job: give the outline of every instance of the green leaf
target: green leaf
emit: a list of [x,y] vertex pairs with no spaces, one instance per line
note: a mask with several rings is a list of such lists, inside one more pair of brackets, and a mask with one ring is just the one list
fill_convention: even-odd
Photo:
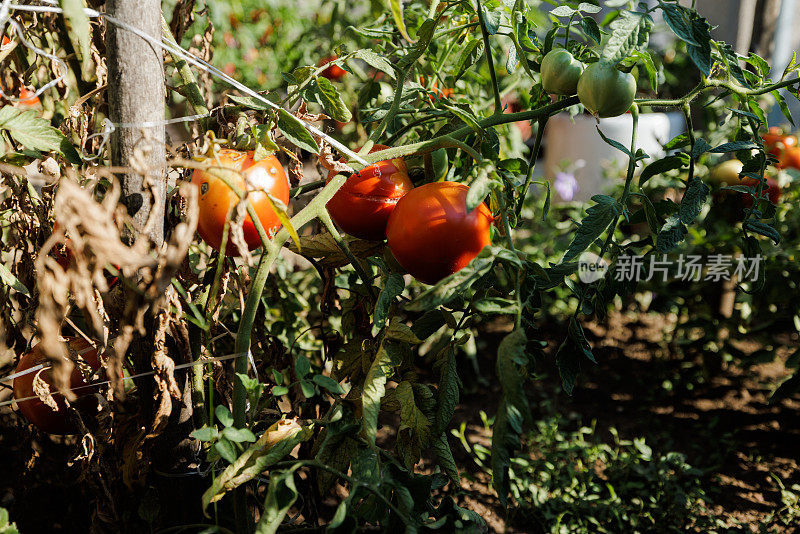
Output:
[[447,277],[422,293],[410,303],[405,306],[408,311],[425,311],[447,303],[460,296],[479,279],[492,268],[495,261],[499,258],[514,259],[509,251],[501,247],[489,245],[482,250],[466,267]]
[[61,7],[69,29],[69,37],[73,43],[78,45],[73,47],[80,52],[80,57],[82,61],[81,69],[85,78],[90,74],[91,64],[91,47],[90,22],[88,17],[84,10],[85,6],[83,0],[58,0]]
[[222,458],[232,464],[236,461],[237,457],[237,451],[235,445],[227,439],[221,439],[214,444],[215,448]]
[[498,32],[502,18],[502,6],[492,7],[485,2],[482,8],[483,17],[487,32],[490,35],[494,35]]
[[417,405],[412,384],[405,380],[399,383],[395,390],[396,397],[400,403],[400,425],[398,429],[397,447],[399,454],[407,469],[411,469],[419,460],[422,452],[429,444],[431,437],[431,423]]
[[391,63],[383,57],[371,50],[367,49],[361,49],[353,53],[353,56],[364,61],[371,66],[376,69],[383,72],[392,78],[395,78],[395,71]]
[[678,244],[684,240],[687,233],[686,228],[681,221],[679,215],[672,215],[667,220],[659,232],[657,238],[657,248],[659,252],[667,253],[674,249]]
[[758,148],[757,144],[751,141],[736,141],[724,143],[713,148],[710,148],[706,151],[713,153],[724,153],[737,151],[742,150],[748,150]]
[[299,495],[294,480],[294,474],[299,465],[286,470],[274,472],[270,475],[269,485],[263,511],[255,530],[255,534],[275,534],[281,525],[289,510],[296,501]]
[[453,68],[455,75],[455,81],[457,81],[481,56],[483,52],[483,42],[481,39],[473,38],[466,43],[462,48],[461,52]]
[[317,101],[331,118],[339,122],[346,123],[352,119],[352,113],[342,99],[342,98],[334,84],[325,77],[319,77],[316,81],[314,94]]
[[707,20],[699,16],[697,12],[677,4],[661,2],[659,4],[663,12],[664,19],[667,24],[677,36],[687,44],[687,51],[695,64],[707,77],[710,73],[712,61],[710,44],[711,40],[710,31],[711,27]]
[[617,141],[609,138],[605,136],[598,126],[596,128],[603,141],[625,154],[630,158],[632,155],[629,149]]
[[454,348],[448,345],[444,350],[440,359],[441,368],[440,373],[439,387],[437,393],[437,407],[434,418],[434,428],[433,433],[436,435],[444,433],[449,425],[460,397],[460,387],[461,383],[458,375],[456,358]]
[[694,179],[688,183],[687,187],[681,202],[679,212],[679,218],[682,223],[688,225],[692,223],[699,214],[703,206],[707,202],[710,192],[710,188],[699,179]]
[[601,54],[601,59],[615,63],[625,58],[635,51],[644,50],[648,44],[650,31],[652,24],[649,15],[627,11],[622,11],[619,17],[610,24],[610,36],[605,45]]
[[314,396],[316,392],[314,386],[312,382],[308,380],[301,380],[299,383],[301,390],[303,394],[306,398],[310,398]]
[[743,228],[750,231],[769,238],[769,239],[773,240],[776,245],[780,243],[781,238],[780,234],[776,229],[769,225],[761,222],[750,219],[744,221]]
[[453,456],[446,434],[443,433],[437,438],[431,441],[431,446],[436,456],[438,462],[444,472],[458,488],[460,485],[460,477],[457,465]]
[[592,40],[598,44],[601,42],[601,31],[597,23],[593,18],[587,17],[583,17],[580,22],[581,28],[583,32],[588,38]]
[[402,293],[405,287],[404,277],[398,273],[393,273],[388,276],[384,285],[377,299],[373,315],[373,332],[383,327],[387,319],[390,307]]
[[419,344],[423,341],[416,337],[412,329],[402,321],[399,317],[396,316],[392,318],[389,326],[386,331],[385,336],[386,339],[398,341],[411,344]]
[[[433,36],[436,25],[436,21],[432,19],[425,19],[417,34],[417,41],[410,51],[398,61],[397,68],[401,70],[405,70],[419,59],[428,47]],[[390,0],[396,2],[399,0]]]
[[319,148],[316,142],[302,123],[295,117],[284,109],[278,110],[278,127],[286,138],[293,144],[298,147],[315,154],[319,154]]
[[709,144],[705,139],[700,138],[696,140],[693,148],[691,152],[691,157],[696,160],[703,154],[707,152],[712,148]]
[[10,518],[7,510],[1,507],[0,508],[0,534],[20,534],[15,524],[10,522]]
[[48,120],[39,117],[35,111],[31,110],[22,111],[11,106],[6,106],[0,109],[0,128],[4,129],[18,142],[30,150],[51,151],[58,151],[65,155],[65,146],[72,146],[61,131],[51,126]]
[[374,446],[377,432],[378,415],[380,411],[380,402],[385,394],[385,386],[387,379],[393,372],[394,367],[399,364],[402,359],[401,350],[402,345],[396,341],[384,340],[381,344],[377,353],[367,373],[362,390],[362,404],[363,414],[362,429],[369,443]]
[[571,316],[569,326],[568,333],[571,340],[582,353],[585,357],[594,363],[597,363],[590,346],[586,338],[582,327],[575,317],[576,316]]
[[568,337],[561,345],[556,354],[556,365],[562,381],[562,387],[567,395],[571,395],[575,385],[580,369],[580,353]]
[[672,170],[683,168],[687,163],[687,156],[684,154],[680,154],[676,155],[672,155],[656,161],[646,166],[642,171],[639,178],[639,183],[640,187],[648,180],[654,176],[665,173]]
[[402,36],[409,42],[415,42],[409,35],[404,22],[403,13],[403,5],[401,0],[388,0],[390,10],[396,25]]
[[312,379],[317,385],[335,394],[343,394],[344,391],[339,383],[335,380],[327,376],[323,375],[314,375]]
[[523,384],[523,376],[520,370],[520,362],[525,361],[525,348],[527,341],[524,330],[518,329],[506,336],[501,342],[498,348],[497,373],[503,392],[493,428],[491,465],[492,469],[492,484],[502,504],[507,506],[507,496],[510,490],[510,482],[508,473],[511,455],[519,445],[524,422],[530,419],[530,412]]
[[520,310],[519,302],[515,300],[498,297],[488,297],[477,301],[472,304],[474,310],[483,314],[495,314],[514,315]]
[[280,396],[285,395],[289,393],[289,388],[283,385],[279,385],[274,387],[273,388],[271,392],[273,396]]
[[227,97],[235,103],[246,108],[259,111],[267,111],[275,109],[262,101],[250,96],[243,96],[231,94]]
[[218,421],[225,427],[230,427],[233,425],[234,421],[233,417],[230,411],[226,406],[222,405],[217,405],[215,409],[215,413]]
[[4,264],[0,263],[0,280],[4,285],[21,294],[29,298],[31,297],[30,293],[26,286],[19,281]]
[[230,427],[232,428],[226,428],[222,430],[222,436],[227,439],[234,443],[255,442],[257,437],[248,429],[239,429]]
[[492,190],[501,186],[500,178],[493,169],[490,163],[485,164],[482,163],[474,166],[471,173],[475,175],[470,182],[466,200],[466,208],[469,213],[477,208],[485,199]]
[[221,499],[225,493],[251,480],[262,473],[270,466],[280,460],[292,451],[297,444],[310,438],[312,433],[310,428],[300,427],[291,431],[280,441],[270,446],[268,442],[275,438],[268,432],[264,433],[261,437],[237,458],[220,474],[214,480],[211,486],[204,494],[202,498],[202,505],[204,512],[208,505]]
[[295,362],[295,371],[297,375],[300,379],[304,378],[310,371],[310,363],[308,359],[303,354],[299,354]]
[[212,427],[205,426],[201,428],[194,430],[190,435],[195,439],[205,442],[215,439],[220,435],[216,428]]
[[577,13],[577,10],[565,5],[562,5],[555,8],[548,13],[552,16],[562,18],[570,17],[576,13]]
[[585,216],[582,220],[562,260],[562,264],[575,258],[582,252],[588,248],[606,229],[613,220],[621,214],[621,208],[617,201],[611,197],[604,195],[596,195],[591,198],[597,203],[588,208]]

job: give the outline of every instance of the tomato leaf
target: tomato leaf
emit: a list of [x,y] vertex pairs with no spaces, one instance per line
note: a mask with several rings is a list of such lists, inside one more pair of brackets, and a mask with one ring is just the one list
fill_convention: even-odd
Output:
[[389,314],[389,309],[392,303],[396,302],[396,297],[402,293],[405,287],[405,283],[402,275],[398,273],[393,273],[388,276],[384,285],[377,299],[373,314],[373,333],[383,327]]
[[286,138],[293,144],[298,147],[315,154],[319,154],[319,147],[314,139],[302,123],[294,116],[284,109],[278,110],[278,127]]
[[396,75],[394,68],[390,62],[370,49],[361,49],[353,53],[353,56],[362,60],[374,68],[385,73],[393,79]]
[[652,22],[648,14],[627,11],[622,11],[619,17],[610,24],[610,36],[603,48],[601,59],[612,63],[616,63],[629,56],[632,52],[646,49],[649,39],[649,33],[652,26]]
[[596,195],[591,198],[597,203],[588,208],[585,216],[582,220],[562,260],[562,264],[575,258],[582,252],[588,248],[606,229],[612,221],[621,214],[621,207],[614,198],[604,195]]
[[21,294],[29,298],[32,296],[26,286],[19,281],[17,277],[13,275],[10,271],[4,264],[0,263],[0,280],[4,285]]
[[473,38],[466,43],[462,49],[461,53],[453,68],[455,74],[454,81],[457,81],[481,56],[483,52],[483,41],[480,39]]
[[524,423],[530,420],[530,411],[523,383],[523,376],[520,369],[520,362],[526,362],[525,349],[527,340],[524,330],[518,329],[504,337],[498,348],[496,370],[502,389],[502,396],[493,428],[491,465],[492,465],[492,484],[502,504],[506,506],[510,485],[508,472],[511,455],[519,446]]
[[238,443],[249,442],[256,442],[256,437],[250,430],[246,429],[228,428],[222,429],[222,436],[232,442]]
[[408,42],[413,43],[414,41],[409,35],[404,22],[403,15],[403,5],[401,0],[389,0],[389,6],[396,25],[401,34]]
[[769,225],[759,221],[749,219],[743,222],[743,228],[773,240],[776,245],[780,243],[781,237],[780,233],[776,229]]
[[380,410],[380,402],[385,394],[385,385],[388,378],[393,372],[394,367],[402,361],[402,356],[401,352],[402,344],[396,341],[384,340],[381,344],[375,357],[367,372],[362,391],[362,401],[363,413],[362,428],[365,436],[370,444],[374,445],[376,441],[378,417]]
[[232,94],[227,97],[235,103],[249,109],[260,111],[267,111],[275,109],[262,101],[253,97],[247,96],[243,96]]
[[687,44],[687,50],[692,60],[701,71],[708,77],[712,65],[710,44],[711,38],[710,31],[711,27],[707,20],[703,18],[695,11],[682,6],[678,4],[659,2],[666,23],[677,36]]
[[648,165],[643,169],[639,177],[639,186],[641,186],[654,176],[662,174],[672,170],[683,168],[688,162],[688,157],[682,153],[663,158]]
[[679,215],[671,215],[662,227],[658,234],[656,242],[658,251],[664,253],[671,252],[678,244],[684,240],[687,234],[687,230],[685,226],[681,221]]
[[710,191],[709,187],[699,179],[694,179],[688,183],[687,187],[681,202],[679,212],[679,218],[682,223],[688,225],[692,223],[699,214],[704,204],[707,202]]
[[336,87],[327,78],[319,77],[313,86],[315,98],[329,116],[336,121],[346,123],[352,119],[352,113],[344,102]]
[[337,394],[343,394],[344,392],[340,384],[335,380],[327,376],[317,374],[312,377],[313,382],[332,393]]
[[231,427],[234,421],[233,417],[230,411],[226,406],[222,405],[217,405],[215,409],[215,413],[218,421],[225,427]]
[[205,512],[208,505],[221,499],[225,493],[245,483],[264,472],[268,467],[281,459],[292,451],[297,444],[310,438],[312,433],[310,428],[299,427],[290,431],[279,441],[270,447],[269,442],[273,438],[268,431],[261,435],[256,442],[248,447],[238,458],[234,457],[234,461],[219,475],[214,480],[211,486],[202,496],[202,508]]
[[270,476],[268,489],[264,504],[264,510],[255,529],[256,534],[275,534],[281,525],[289,510],[296,501],[299,494],[294,481],[294,472],[301,466],[298,464],[287,470],[274,472]]
[[51,126],[49,121],[38,116],[34,110],[20,110],[10,106],[4,106],[0,111],[0,128],[5,130],[18,142],[30,150],[51,151],[57,151],[64,155],[73,163],[80,163],[81,159],[74,148],[61,131]]
[[[436,21],[432,19],[426,19],[418,30],[417,37],[417,41],[408,53],[399,60],[397,64],[397,69],[404,70],[417,61],[428,47],[433,36],[436,25]],[[394,2],[398,0],[390,0]],[[413,42],[409,38],[409,42]]]

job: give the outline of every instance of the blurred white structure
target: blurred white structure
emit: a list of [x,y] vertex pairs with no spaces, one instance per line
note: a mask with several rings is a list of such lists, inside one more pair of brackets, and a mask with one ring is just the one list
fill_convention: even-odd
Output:
[[[598,120],[588,115],[579,115],[571,119],[568,114],[564,113],[553,117],[548,121],[545,132],[546,146],[544,162],[544,175],[552,182],[560,171],[568,170],[573,173],[577,181],[578,189],[571,200],[585,201],[598,193],[604,193],[615,184],[606,179],[606,173],[626,168],[628,157],[622,152],[608,144],[596,133],[598,127],[608,139],[612,139],[629,148],[631,143],[632,123],[630,114]],[[663,144],[685,130],[685,120],[680,112],[666,113],[648,113],[640,114],[637,145],[653,158],[659,158],[664,155]],[[564,201],[555,190],[551,196],[553,202]],[[585,163],[576,165],[581,159]]]

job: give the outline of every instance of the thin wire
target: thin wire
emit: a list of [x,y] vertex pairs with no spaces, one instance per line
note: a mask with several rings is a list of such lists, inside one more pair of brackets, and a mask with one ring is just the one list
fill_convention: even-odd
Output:
[[[217,357],[214,357],[174,366],[175,371],[206,364],[216,361],[223,361],[247,355],[246,351]],[[110,384],[111,380],[106,380],[68,389],[72,392],[88,388],[96,388],[103,385]],[[0,403],[0,408],[10,405],[14,403],[18,403],[39,398],[37,395],[18,399],[13,399]],[[148,371],[134,375],[122,377],[122,380],[131,380],[154,375],[156,371]],[[0,381],[5,381],[11,379],[15,376],[20,376],[39,369],[31,368],[25,372],[0,379]],[[61,391],[55,391],[51,395],[60,395]],[[91,348],[86,350],[92,350]]]
[[[102,17],[121,28],[131,32],[152,44],[178,56],[202,70],[213,75],[246,94],[277,110],[282,110],[283,108],[241,83],[226,74],[214,66],[192,54],[176,44],[163,40],[156,39],[136,28],[106,13],[87,8],[83,8],[87,16],[95,18]],[[367,161],[338,141],[323,132],[314,126],[298,118],[301,123],[310,131],[325,139],[333,146],[362,165],[367,165]],[[45,6],[34,6],[11,4],[8,9],[33,12],[64,13],[61,8]],[[0,20],[2,20],[2,11],[0,11]],[[48,87],[57,82],[55,81],[50,83]]]

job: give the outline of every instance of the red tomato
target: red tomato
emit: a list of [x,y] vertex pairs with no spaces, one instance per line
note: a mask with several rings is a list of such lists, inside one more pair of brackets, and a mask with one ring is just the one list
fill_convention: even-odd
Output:
[[[386,239],[386,228],[389,217],[401,197],[413,188],[413,184],[409,178],[404,158],[395,158],[370,165],[351,176],[326,205],[331,217],[341,229],[352,236],[367,240],[380,241]],[[372,153],[387,149],[385,145],[374,145],[370,151]],[[328,182],[335,176],[336,172],[330,172],[327,181]]]
[[465,267],[490,241],[490,227],[493,221],[492,213],[483,202],[474,211],[466,212],[467,185],[453,182],[434,182],[415,188],[400,199],[388,222],[387,229],[388,244],[396,259],[409,273],[422,282],[433,284]]
[[[348,72],[337,65],[332,65],[320,73],[320,75],[334,81],[340,80]],[[336,55],[331,55],[320,60],[317,66],[320,67],[338,58]]]
[[788,147],[780,152],[778,168],[791,168],[800,170],[800,147],[794,146],[786,146]]
[[[69,419],[65,398],[53,387],[51,371],[46,368],[14,379],[13,384],[14,399],[36,398],[17,402],[20,411],[27,420],[46,433],[62,435],[74,434],[77,430]],[[70,386],[78,399],[75,404],[85,403],[91,399],[84,398],[96,391],[95,387],[81,387],[87,385],[86,380],[101,367],[96,350],[84,338],[67,338],[71,360],[76,363],[70,375]],[[21,358],[16,370],[17,374],[47,361],[38,344]],[[36,376],[40,376],[51,387],[52,397],[59,409],[54,410],[37,397],[33,386]]]
[[[777,204],[782,195],[782,191],[778,183],[772,178],[767,177],[766,189],[762,187],[761,198],[768,198],[771,203]],[[757,190],[758,188],[758,180],[751,178],[745,178],[742,182],[743,185],[750,186]],[[751,207],[754,200],[752,196],[748,194],[744,194],[743,202],[746,207]]]
[[[74,256],[71,248],[72,244],[71,240],[68,237],[65,241],[63,246],[51,249],[51,253],[61,267],[66,271],[74,261]],[[106,269],[104,271],[104,276],[107,282],[109,289],[115,286],[118,281],[118,277],[113,275],[111,272]],[[53,225],[53,230],[54,232],[58,230],[60,226],[56,220]],[[113,264],[113,267],[119,271],[119,266]]]
[[797,140],[796,136],[784,134],[780,128],[776,127],[771,127],[768,132],[762,136],[767,152],[775,156],[780,159],[784,150],[797,145]]
[[34,92],[23,86],[20,90],[19,98],[19,102],[17,102],[17,106],[31,108],[40,108],[41,104],[40,100],[37,95],[36,97]]
[[[248,199],[266,232],[277,231],[280,222],[267,197],[267,193],[285,204],[289,202],[289,183],[283,167],[275,156],[269,156],[256,163],[253,151],[245,152],[229,149],[222,149],[217,154],[219,164],[212,157],[205,161],[213,166],[221,166],[238,171],[241,175],[226,173],[241,190],[251,189]],[[216,250],[220,248],[227,215],[240,199],[219,177],[214,175],[214,168],[207,170],[196,169],[193,173],[191,182],[200,189],[199,208],[200,212],[197,230],[202,239]],[[243,223],[244,238],[251,251],[261,246],[261,241],[252,219],[247,215]],[[242,254],[232,241],[229,235],[225,253],[230,256],[237,256]]]

